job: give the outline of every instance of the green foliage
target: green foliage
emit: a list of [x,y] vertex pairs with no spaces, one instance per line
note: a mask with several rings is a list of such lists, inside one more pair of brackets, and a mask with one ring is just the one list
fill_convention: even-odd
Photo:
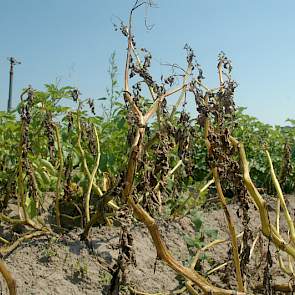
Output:
[[[190,217],[194,227],[195,232],[194,236],[186,236],[185,238],[190,254],[189,264],[190,264],[197,251],[204,247],[207,244],[212,241],[216,240],[218,237],[218,230],[205,227],[201,216],[199,212],[195,210],[191,213]],[[204,253],[203,253],[199,256],[199,260],[197,261],[196,268],[198,270],[200,270],[202,262],[207,261],[211,266],[214,262],[214,259],[209,256],[208,254]]]
[[0,112],[0,209],[6,206],[10,196],[16,196],[16,189],[15,191],[16,184],[16,179],[18,158],[17,154],[19,142],[20,130],[20,126],[16,122],[16,113],[14,112],[8,113],[4,112]]
[[[56,191],[57,181],[61,181],[63,189],[61,197],[70,201],[75,200],[83,206],[81,196],[85,195],[88,185],[88,180],[84,173],[83,162],[84,156],[90,171],[93,168],[97,152],[93,145],[93,137],[90,136],[96,127],[100,141],[101,160],[95,181],[100,186],[105,172],[114,177],[120,173],[127,158],[127,148],[126,137],[127,133],[126,112],[123,104],[113,101],[111,116],[102,117],[95,114],[91,115],[86,106],[88,103],[92,112],[91,102],[89,100],[81,101],[79,97],[74,97],[74,87],[65,87],[59,88],[55,85],[48,84],[45,91],[33,90],[33,99],[30,103],[24,96],[17,109],[21,116],[17,116],[16,112],[8,113],[0,112],[0,192],[0,202],[1,210],[6,208],[10,200],[14,200],[22,186],[24,190],[25,205],[27,213],[30,218],[36,217],[44,199],[45,193],[51,191]],[[77,146],[79,128],[78,123],[81,128],[81,145],[84,152],[83,157]],[[57,131],[61,136],[61,156],[58,152]],[[72,107],[65,106],[60,104],[63,99],[71,100]],[[59,173],[61,161],[65,162],[60,175]],[[18,179],[23,179],[24,183],[19,182],[15,176],[21,174]],[[29,114],[25,116],[21,113],[28,110]],[[20,164],[22,168],[20,173]]]
[[127,160],[127,153],[128,148],[126,139],[127,137],[128,127],[126,119],[126,115],[127,111],[124,109],[124,105],[117,102],[115,105],[116,108],[113,112],[111,117],[101,121],[99,128],[100,132],[101,155],[100,166],[100,170],[104,172],[108,172],[112,175],[116,175],[120,171]]
[[30,218],[32,219],[36,217],[37,215],[36,201],[32,198],[34,197],[27,196],[26,198],[26,202],[27,212]]
[[52,258],[57,256],[56,246],[55,244],[57,240],[55,237],[52,237],[47,243],[45,242],[43,243],[42,248],[40,255],[41,257],[40,256],[41,261],[48,262],[46,263],[51,262]]
[[117,77],[118,73],[118,67],[116,63],[116,56],[115,52],[113,52],[110,57],[109,62],[109,68],[108,73],[111,81],[111,87],[107,89],[107,98],[109,105],[108,107],[105,107],[105,114],[108,119],[109,119],[114,116],[114,112],[118,107],[118,98],[122,95],[122,91],[119,90],[118,85]]
[[195,163],[193,176],[195,181],[202,181],[207,178],[209,173],[207,163],[206,164],[207,150],[205,144],[203,132],[197,124],[196,129],[197,129],[197,133],[195,139],[193,151],[193,158]]
[[192,237],[186,237],[186,241],[189,248],[189,249],[193,248],[198,249],[202,248],[206,243],[205,243],[205,239],[207,239],[207,244],[208,243],[208,239],[212,241],[216,239],[218,236],[218,231],[214,229],[206,228],[204,228],[203,221],[201,217],[198,212],[193,212],[191,216],[191,220],[193,224],[195,232],[195,235]]
[[234,130],[234,136],[244,143],[247,156],[249,163],[252,178],[258,187],[264,188],[269,192],[273,191],[269,167],[263,146],[265,145],[269,151],[273,162],[274,168],[278,178],[280,177],[283,162],[286,156],[284,153],[284,146],[286,142],[291,147],[291,165],[292,169],[288,175],[287,180],[283,188],[285,192],[291,192],[295,190],[295,124],[294,120],[288,120],[290,126],[283,127],[279,126],[272,126],[261,122],[256,118],[248,115],[244,113],[245,108],[239,108],[236,114],[236,118],[237,126]]
[[83,259],[77,259],[75,264],[73,266],[73,274],[74,278],[82,280],[87,278],[89,270],[89,268],[87,262]]
[[[39,215],[46,192],[57,192],[65,208],[72,208],[61,213],[74,220],[80,216],[84,206],[83,201],[89,185],[89,180],[84,166],[85,162],[90,172],[95,166],[97,155],[100,155],[98,170],[93,181],[104,191],[105,174],[113,184],[120,174],[126,170],[133,120],[125,103],[119,100],[123,93],[118,86],[117,75],[118,71],[114,52],[111,56],[109,72],[111,84],[107,91],[107,105],[103,106],[103,112],[98,116],[95,112],[94,100],[88,99],[82,100],[78,90],[71,86],[59,87],[54,84],[46,84],[44,91],[34,90],[32,102],[24,94],[15,112],[0,112],[0,209],[4,210],[10,201],[16,202],[16,197],[21,195],[23,190],[23,202],[28,215],[32,220]],[[157,187],[163,197],[163,203],[168,214],[179,215],[188,213],[191,208],[201,205],[206,201],[207,191],[203,192],[196,200],[196,193],[211,177],[207,164],[207,151],[202,131],[198,124],[183,112],[177,112],[170,118],[167,114],[162,119],[162,128],[169,130],[160,138],[159,122],[155,119],[147,127],[148,139],[154,138],[151,144],[146,141],[147,147],[144,156],[146,160],[141,174],[137,173],[135,180],[137,187],[135,191],[140,188],[141,183],[146,194],[138,197],[145,201],[145,206],[150,207],[149,199],[157,197],[152,189]],[[288,120],[289,126],[270,126],[244,113],[245,108],[239,108],[235,117],[236,125],[233,135],[245,144],[247,156],[250,164],[251,174],[257,186],[265,189],[269,192],[273,191],[269,169],[263,146],[267,146],[273,161],[275,170],[285,192],[295,191],[295,120]],[[202,247],[205,236],[212,239],[217,233],[204,230],[200,217],[194,217],[193,221],[196,231],[196,236],[188,239],[188,246],[198,248]],[[144,113],[152,102],[142,96],[138,96],[138,103]],[[95,144],[94,129],[98,131],[99,147]],[[181,159],[181,165],[170,175],[169,173]],[[188,144],[180,151],[181,143],[188,139]],[[92,194],[98,194],[97,188]],[[147,186],[151,186],[149,192]]]
[[[95,155],[87,134],[92,126],[96,127],[99,135],[101,156],[96,181],[100,186],[103,182],[104,173],[110,176],[112,181],[121,172],[126,165],[128,153],[128,144],[126,140],[128,134],[127,111],[124,103],[120,103],[115,96],[120,94],[116,89],[109,91],[112,111],[103,116],[91,115],[86,106],[88,101],[74,101],[73,96],[74,87],[65,87],[59,88],[52,84],[48,84],[45,91],[34,91],[34,100],[30,112],[31,118],[28,132],[30,147],[28,158],[37,186],[38,199],[28,193],[29,179],[25,176],[25,202],[29,217],[33,218],[37,216],[39,207],[44,198],[44,192],[55,191],[58,178],[59,163],[54,125],[60,130],[61,137],[62,155],[65,165],[61,180],[65,187],[68,187],[75,202],[82,202],[81,198],[87,190],[88,180],[83,170],[81,155],[77,147],[78,133],[78,119],[82,127],[82,147],[85,153],[85,158],[90,170],[94,167]],[[295,121],[289,120],[289,127],[271,126],[263,123],[255,118],[245,114],[241,107],[237,112],[236,117],[237,126],[234,131],[234,135],[242,142],[244,142],[251,169],[251,174],[257,186],[272,191],[269,169],[266,157],[262,146],[266,144],[271,155],[277,175],[280,178],[284,161],[284,146],[287,142],[291,150],[290,164],[291,170],[287,176],[283,186],[284,192],[292,192],[295,188]],[[9,199],[15,198],[18,193],[18,183],[16,177],[19,167],[19,152],[22,122],[15,112],[10,113],[0,112],[0,189],[0,204],[2,209],[7,206]],[[193,174],[187,177],[183,165],[174,173],[177,178],[173,175],[167,179],[166,191],[171,197],[166,200],[166,204],[170,206],[170,215],[174,212],[183,213],[193,206],[197,205],[193,197],[188,199],[188,195],[183,193],[193,194],[204,181],[209,178],[208,170],[206,162],[206,150],[203,138],[198,126],[196,126],[196,135],[193,147]],[[177,150],[173,149],[168,157],[172,167],[178,161]],[[202,244],[202,235],[198,235],[188,243],[199,248]],[[72,100],[73,107],[66,107],[59,104],[62,99]],[[182,197],[173,198],[172,193],[177,185]],[[150,133],[153,134],[157,127],[155,122],[150,127]],[[24,99],[17,108],[19,112],[26,103]],[[71,165],[70,178],[65,175]],[[63,191],[63,197],[68,198],[67,192]],[[112,79],[112,89],[117,85]],[[115,80],[115,75],[111,72],[111,78]],[[30,171],[24,171],[26,175],[30,175]],[[180,184],[179,177],[183,180]],[[205,201],[203,196],[201,203]],[[71,159],[69,164],[67,159]]]

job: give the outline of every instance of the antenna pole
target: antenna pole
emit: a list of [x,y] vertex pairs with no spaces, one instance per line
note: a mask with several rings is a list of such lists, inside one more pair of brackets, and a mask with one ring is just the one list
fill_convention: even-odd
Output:
[[12,108],[12,95],[13,83],[14,67],[16,64],[20,64],[22,63],[18,61],[14,58],[12,57],[8,58],[8,59],[10,63],[9,83],[9,93],[8,100],[7,111],[10,112]]

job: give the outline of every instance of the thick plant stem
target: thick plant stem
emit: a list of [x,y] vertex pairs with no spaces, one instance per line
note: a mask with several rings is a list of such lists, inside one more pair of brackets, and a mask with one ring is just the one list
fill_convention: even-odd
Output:
[[[137,165],[139,159],[141,154],[145,129],[138,127],[136,134],[130,153],[124,188],[123,191],[123,197],[133,210],[135,215],[147,226],[157,251],[157,256],[169,265],[171,268],[191,281],[201,288],[204,294],[244,294],[244,292],[238,292],[230,290],[227,290],[215,287],[202,276],[189,268],[185,267],[176,260],[170,253],[162,239],[157,225],[154,219],[138,204],[134,200],[132,196],[133,183]],[[140,115],[141,123],[147,123]],[[129,97],[130,101],[131,97]]]
[[250,196],[257,207],[259,211],[262,230],[262,233],[274,243],[277,248],[287,253],[295,259],[295,249],[293,245],[285,241],[277,230],[276,227],[271,224],[268,217],[268,212],[265,200],[262,197],[253,183],[251,177],[250,178],[249,166],[243,144],[231,136],[230,135],[230,140],[233,145],[239,150],[240,159],[242,166],[244,182]]
[[[171,255],[161,237],[159,230],[155,221],[140,205],[135,202],[132,196],[133,183],[137,165],[139,158],[140,158],[143,145],[143,138],[146,130],[142,127],[138,127],[136,133],[131,149],[129,158],[128,165],[123,192],[123,197],[133,210],[135,215],[147,226],[157,251],[158,257],[168,264],[171,268],[191,281],[201,288],[204,294],[244,294],[244,292],[238,292],[230,290],[227,290],[215,287],[205,279],[205,278],[189,268],[183,266]],[[143,127],[144,126],[150,116],[147,116],[144,120],[141,113],[139,113],[139,121]],[[128,92],[125,92],[125,96],[129,96],[128,100],[133,100]],[[155,112],[158,108],[153,108],[152,111]]]
[[132,197],[128,197],[128,203],[133,209],[137,217],[143,222],[144,222],[148,229],[153,240],[155,246],[157,250],[157,254],[159,258],[166,262],[172,269],[179,273],[183,275],[201,288],[204,294],[245,294],[243,293],[237,292],[229,290],[225,290],[220,288],[216,288],[203,277],[194,271],[180,264],[169,252],[160,235],[159,230],[154,219],[139,205],[135,203]]
[[[91,174],[90,172],[87,164],[85,152],[83,148],[82,147],[81,140],[82,132],[81,128],[80,117],[78,113],[77,116],[77,123],[78,135],[77,146],[80,153],[82,159],[82,163],[84,172],[89,180],[91,179]],[[103,195],[103,193],[99,187],[93,181],[93,187],[96,192],[101,196]]]
[[94,181],[99,165],[100,161],[100,147],[98,135],[97,130],[95,126],[93,126],[94,130],[96,143],[97,149],[97,153],[96,158],[95,165],[89,179],[89,182],[87,192],[85,199],[85,211],[86,221],[87,223],[90,222],[90,210],[89,206],[90,202],[90,197]]
[[48,235],[52,233],[50,231],[46,231],[46,229],[42,230],[40,230],[29,232],[25,234],[20,237],[15,241],[11,244],[4,246],[0,248],[0,255],[5,256],[12,252],[13,251],[23,242],[31,239],[35,237],[38,237],[44,235]]
[[8,241],[4,238],[0,236],[0,242],[4,244],[9,244],[9,241]]
[[253,183],[249,172],[249,165],[246,156],[243,144],[238,142],[235,138],[231,137],[230,138],[231,142],[239,149],[240,158],[243,169],[243,176],[245,185],[250,195],[254,201],[254,202],[258,208],[262,225],[262,231],[265,236],[269,237],[270,235],[270,229],[268,216],[267,211],[267,205],[265,201],[262,197]]
[[[81,156],[83,168],[83,170],[87,177],[89,182],[87,191],[85,199],[85,207],[86,223],[83,235],[82,235],[85,240],[87,238],[91,227],[95,223],[99,216],[100,212],[97,210],[91,220],[89,209],[90,198],[91,190],[93,189],[95,193],[99,195],[99,196],[103,196],[103,193],[95,181],[95,175],[98,169],[99,164],[100,160],[100,148],[98,136],[96,128],[94,127],[95,134],[98,153],[96,158],[95,165],[91,174],[86,160],[85,150],[82,147],[81,140],[82,134],[80,118],[79,113],[77,113],[77,123],[78,135],[77,146]],[[118,210],[119,208],[113,201],[111,197],[106,204],[111,207],[115,210]]]
[[294,224],[289,212],[282,192],[281,187],[275,173],[270,155],[268,151],[266,149],[266,153],[268,161],[270,168],[271,175],[273,183],[275,187],[278,197],[280,201],[280,204],[282,207],[285,217],[287,223],[290,231],[290,236],[293,243],[295,244],[295,231]]
[[[171,268],[191,281],[201,288],[204,294],[214,294],[218,295],[229,294],[246,294],[243,292],[238,292],[230,290],[227,290],[215,287],[202,276],[197,273],[189,268],[183,266],[171,255],[162,239],[157,225],[154,219],[138,204],[137,205],[130,194],[127,198],[128,203],[133,209],[135,214],[147,227],[149,231],[157,251],[157,256],[169,265]],[[128,191],[132,188],[128,186],[129,187]]]
[[11,273],[7,268],[7,267],[3,260],[0,260],[0,271],[2,274],[7,284],[9,290],[9,294],[11,295],[15,295],[17,294],[16,289],[16,282]]
[[[81,126],[79,117],[79,115],[77,119],[78,135],[78,139],[77,143],[78,149],[80,153],[82,160],[83,170],[87,177],[89,182],[91,179],[91,174],[88,167],[86,159],[85,152],[82,147],[81,142]],[[102,196],[103,194],[103,193],[98,185],[96,183],[94,178],[92,185],[93,189],[97,195]],[[119,208],[113,201],[114,200],[108,200],[110,201],[106,204],[116,210],[120,209]]]
[[[80,155],[81,155],[83,170],[87,177],[89,182],[91,182],[91,178],[92,178],[86,159],[86,157],[84,149],[82,148],[81,139],[82,132],[81,128],[80,117],[78,113],[77,116],[77,122],[78,136],[77,145]],[[95,177],[92,181],[92,187],[95,193],[102,197],[103,193],[99,186],[95,183]],[[111,207],[116,210],[120,209],[119,208],[112,200],[110,200],[107,205]]]
[[236,272],[236,277],[238,285],[238,290],[242,292],[244,291],[243,281],[241,272],[239,256],[238,249],[238,245],[237,238],[233,221],[230,213],[227,207],[226,200],[224,196],[220,182],[219,175],[216,167],[212,169],[212,170],[218,195],[226,218],[230,235],[233,254],[233,256]]
[[56,222],[59,227],[61,226],[60,213],[59,203],[61,194],[61,183],[63,172],[63,168],[64,164],[62,150],[60,134],[58,127],[59,126],[54,125],[56,140],[58,148],[58,149],[59,169],[57,182],[56,189],[55,211],[56,215]]
[[135,216],[145,224],[149,231],[157,251],[157,256],[167,264],[174,270],[198,286],[202,290],[204,294],[240,294],[238,295],[245,294],[244,292],[238,292],[215,287],[204,277],[189,268],[185,267],[174,258],[170,253],[162,239],[157,225],[154,219],[134,200],[132,195],[134,179],[138,163],[142,155],[145,131],[145,127],[152,116],[157,112],[163,101],[166,97],[175,93],[185,88],[186,84],[178,88],[158,97],[147,112],[143,115],[140,109],[136,105],[132,96],[129,91],[129,87],[128,83],[129,79],[129,64],[131,57],[132,42],[131,25],[132,12],[139,6],[135,6],[130,13],[128,35],[128,46],[125,70],[124,83],[124,100],[129,103],[131,112],[132,112],[136,119],[136,129],[134,139],[130,150],[128,163],[122,195],[123,198],[133,210]]

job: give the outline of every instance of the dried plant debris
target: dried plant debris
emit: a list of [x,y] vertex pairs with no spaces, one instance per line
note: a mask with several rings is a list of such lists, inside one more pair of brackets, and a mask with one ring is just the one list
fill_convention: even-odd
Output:
[[130,264],[136,267],[136,263],[134,251],[133,246],[133,239],[132,235],[128,230],[126,226],[122,226],[119,243],[119,254],[116,265],[113,268],[113,272],[109,290],[109,294],[116,295],[120,294],[120,288],[126,284],[127,280],[128,268]]

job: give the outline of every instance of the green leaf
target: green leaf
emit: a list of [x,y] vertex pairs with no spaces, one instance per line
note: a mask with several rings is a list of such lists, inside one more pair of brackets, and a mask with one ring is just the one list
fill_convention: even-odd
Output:
[[206,235],[213,240],[217,239],[218,235],[218,230],[214,229],[207,229],[205,232]]
[[196,216],[195,215],[192,219],[192,223],[193,221],[194,227],[196,232],[199,232],[202,226],[203,222],[200,217]]
[[26,207],[26,209],[28,214],[31,219],[32,219],[37,216],[37,210],[35,200],[31,197],[27,196],[26,199],[26,203],[25,201]]

